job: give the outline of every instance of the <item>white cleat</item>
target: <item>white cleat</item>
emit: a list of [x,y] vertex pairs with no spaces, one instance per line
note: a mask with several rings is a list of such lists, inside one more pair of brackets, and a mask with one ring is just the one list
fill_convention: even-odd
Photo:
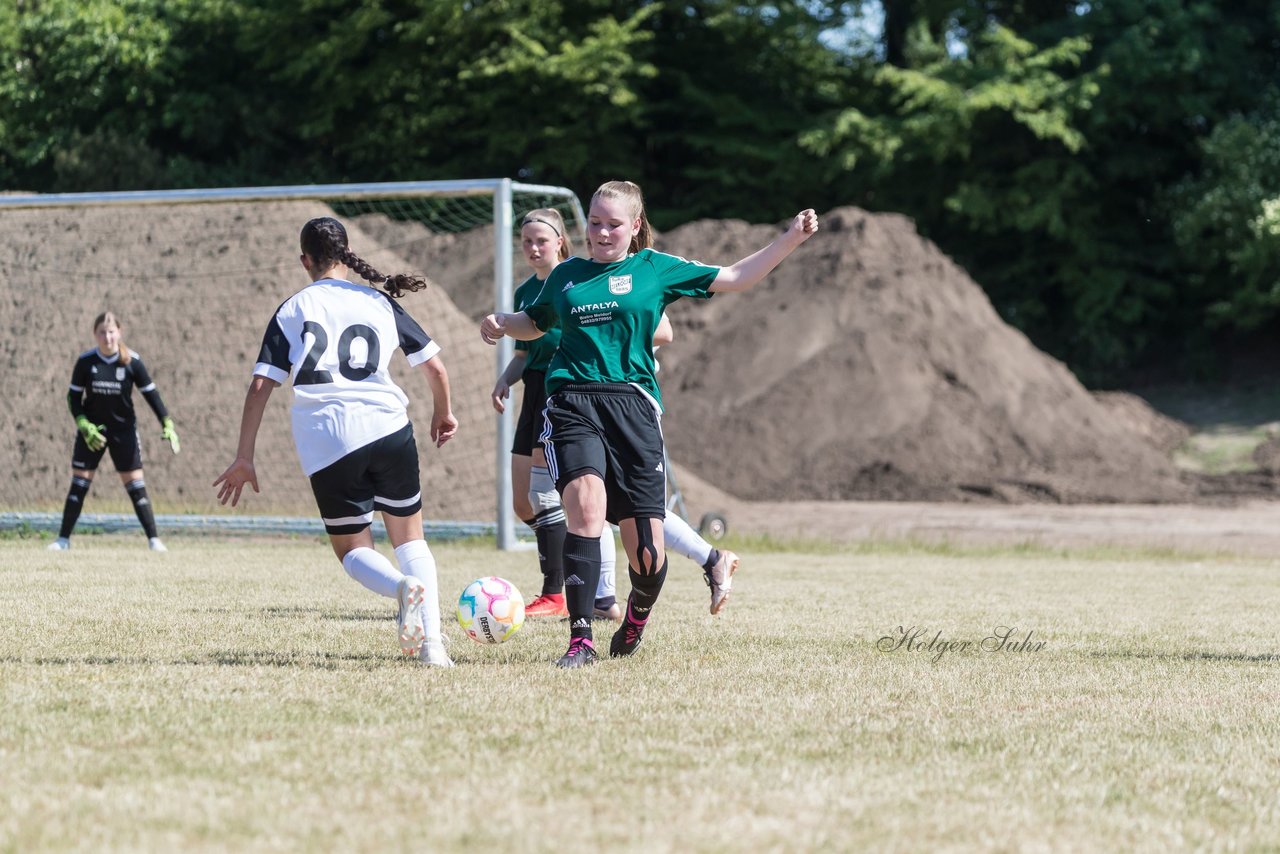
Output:
[[419,661],[424,664],[444,668],[453,668],[455,664],[446,652],[442,636],[434,639],[427,640],[423,643],[419,653]]
[[69,539],[60,537],[47,546],[47,550],[52,551],[65,551],[70,550],[71,546]]
[[423,623],[421,606],[425,596],[425,587],[419,579],[407,575],[398,583],[399,616],[399,637],[401,652],[406,655],[414,655],[419,653],[425,639],[425,631]]
[[168,549],[158,537],[153,537],[148,539],[148,546],[151,551],[160,553],[164,553],[168,552]]
[[740,561],[739,555],[729,550],[721,549],[719,560],[706,575],[706,579],[711,591],[710,613],[714,615],[720,613],[725,607],[732,588],[732,579],[738,568]]

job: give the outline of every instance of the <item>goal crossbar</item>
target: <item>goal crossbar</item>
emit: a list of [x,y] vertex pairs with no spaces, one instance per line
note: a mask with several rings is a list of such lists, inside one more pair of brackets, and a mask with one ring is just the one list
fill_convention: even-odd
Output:
[[264,187],[208,188],[183,190],[123,191],[92,193],[33,194],[0,195],[0,208],[33,208],[78,205],[125,205],[284,200],[348,198],[387,199],[405,197],[443,196],[475,196],[498,195],[505,186],[513,193],[522,192],[564,198],[571,203],[583,223],[580,204],[575,193],[567,188],[518,182],[510,179],[471,179],[456,181],[388,182],[372,183],[297,185]]

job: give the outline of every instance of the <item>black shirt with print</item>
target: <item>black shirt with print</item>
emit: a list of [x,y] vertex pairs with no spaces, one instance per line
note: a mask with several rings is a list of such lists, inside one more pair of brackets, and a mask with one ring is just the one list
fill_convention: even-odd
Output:
[[93,423],[101,425],[131,425],[137,422],[131,392],[137,387],[162,423],[168,412],[141,358],[130,350],[131,358],[127,365],[121,363],[118,353],[109,357],[103,355],[96,347],[81,354],[74,367],[70,386],[69,403],[73,416],[86,415]]

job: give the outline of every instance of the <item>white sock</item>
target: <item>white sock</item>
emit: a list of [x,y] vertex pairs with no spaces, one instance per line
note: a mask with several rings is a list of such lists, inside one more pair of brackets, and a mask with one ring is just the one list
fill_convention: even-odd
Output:
[[425,540],[411,540],[395,548],[396,558],[405,574],[410,575],[420,580],[425,588],[423,602],[423,618],[425,634],[428,640],[439,638],[442,630],[436,563],[433,555]]
[[710,557],[712,546],[699,535],[686,521],[676,514],[668,511],[663,524],[664,537],[667,549],[672,550],[692,560],[700,566],[704,565]]
[[352,578],[370,590],[384,597],[395,599],[398,595],[398,585],[404,576],[392,565],[388,559],[370,547],[359,547],[348,552],[342,560],[343,566]]
[[612,527],[606,523],[600,539],[601,545],[601,571],[596,593],[596,599],[616,596],[616,546],[614,533]]

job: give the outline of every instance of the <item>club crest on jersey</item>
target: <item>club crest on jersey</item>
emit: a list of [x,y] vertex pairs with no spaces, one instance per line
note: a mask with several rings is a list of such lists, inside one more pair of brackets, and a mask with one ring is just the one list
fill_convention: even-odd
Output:
[[609,276],[608,287],[610,293],[616,295],[623,295],[632,291],[632,275],[625,275],[623,276]]
[[125,377],[125,367],[116,367],[116,379],[122,382]]

